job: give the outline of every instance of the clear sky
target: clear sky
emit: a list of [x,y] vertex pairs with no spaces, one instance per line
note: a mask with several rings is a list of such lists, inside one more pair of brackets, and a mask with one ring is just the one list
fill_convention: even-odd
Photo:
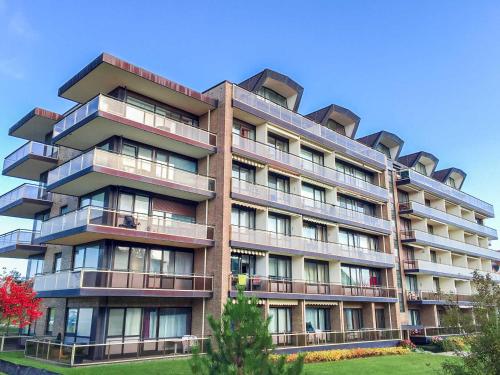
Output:
[[[300,111],[305,114],[333,103],[349,108],[362,118],[357,136],[367,135],[382,129],[398,134],[405,142],[403,154],[424,150],[435,154],[440,160],[438,168],[454,166],[462,169],[468,174],[463,190],[494,204],[500,217],[500,127],[500,2],[496,1],[291,1],[118,1],[48,1],[0,0],[0,104],[1,160],[24,142],[7,136],[8,128],[36,106],[62,113],[73,104],[57,96],[57,89],[101,52],[105,51],[197,90],[201,91],[225,79],[237,83],[267,67],[290,76],[305,88]],[[21,228],[32,228],[29,221],[0,217],[0,232]],[[6,192],[23,182],[9,177],[0,177],[0,193]],[[24,270],[24,263],[0,259],[0,264]],[[490,226],[500,228],[500,219],[488,221]]]

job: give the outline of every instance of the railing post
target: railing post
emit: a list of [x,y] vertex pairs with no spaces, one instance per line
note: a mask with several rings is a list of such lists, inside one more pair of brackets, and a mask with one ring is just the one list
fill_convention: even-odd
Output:
[[71,352],[70,365],[72,367],[74,366],[75,354],[75,344],[73,343]]
[[50,352],[50,342],[49,340],[47,347],[47,352],[46,359],[49,360]]
[[5,335],[2,335],[2,337],[0,343],[0,352],[3,352],[4,348]]

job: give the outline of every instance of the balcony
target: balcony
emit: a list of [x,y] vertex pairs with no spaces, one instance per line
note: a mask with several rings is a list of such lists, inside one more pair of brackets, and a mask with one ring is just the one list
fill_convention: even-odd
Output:
[[34,278],[34,289],[41,298],[55,297],[93,296],[142,297],[180,297],[184,298],[205,297],[211,297],[213,289],[213,277],[205,275],[192,275],[147,273],[106,270],[81,269],[81,270],[68,271],[39,275]]
[[344,154],[370,165],[383,169],[386,167],[386,159],[385,155],[363,144],[327,128],[297,113],[276,104],[260,96],[250,92],[236,85],[233,85],[233,106],[275,124],[313,140],[340,153]]
[[53,125],[63,117],[56,113],[40,108],[35,108],[15,124],[9,129],[9,135],[20,138],[40,142],[46,142],[46,135],[53,130]]
[[244,248],[275,252],[278,253],[309,256],[341,261],[353,264],[368,265],[377,267],[390,268],[394,267],[394,256],[391,254],[360,248],[351,247],[346,245],[329,242],[322,242],[303,237],[293,236],[289,236],[268,231],[251,229],[244,227],[233,226],[231,233],[231,247]]
[[[407,273],[418,273],[460,279],[471,280],[475,271],[476,270],[462,267],[422,260],[404,260],[404,268]],[[489,275],[493,281],[500,282],[500,274],[477,270],[479,274],[484,276]]]
[[210,178],[175,168],[169,165],[132,157],[99,149],[93,149],[63,164],[49,172],[48,176],[47,189],[54,192],[70,195],[80,196],[110,185],[122,186],[195,201],[202,201],[214,197],[215,181]]
[[409,231],[402,231],[400,235],[402,243],[415,243],[424,246],[429,246],[434,248],[441,249],[476,257],[480,257],[498,261],[500,258],[500,252],[492,250],[460,241],[418,230],[413,230]]
[[51,207],[52,203],[52,199],[51,194],[47,192],[45,188],[41,186],[28,184],[24,184],[1,196],[0,197],[0,215],[13,217],[33,219],[35,214]]
[[[259,276],[249,276],[243,286],[246,292],[259,298],[294,298],[310,300],[344,300],[348,301],[359,300],[365,301],[370,300],[377,301],[381,298],[388,299],[397,299],[397,289],[380,286],[358,286],[344,285],[336,283],[323,283],[311,282],[304,280],[276,278]],[[238,275],[230,275],[230,283],[229,288],[231,296],[236,296],[240,280]]]
[[415,171],[411,169],[400,171],[398,178],[397,185],[411,185],[437,195],[443,198],[492,218],[494,215],[494,210],[492,205],[468,194]]
[[31,180],[39,180],[41,174],[56,166],[58,161],[58,147],[48,145],[38,142],[30,141],[25,144],[5,158],[3,168],[3,175]]
[[298,195],[286,193],[261,185],[252,184],[246,181],[232,178],[231,193],[232,198],[266,206],[270,206],[303,215],[307,215],[342,224],[354,226],[380,233],[387,234],[391,234],[391,225],[390,221],[368,215],[341,207],[337,206]]
[[42,222],[40,234],[35,238],[35,243],[44,243],[73,246],[79,244],[105,239],[111,239],[125,241],[133,241],[148,244],[194,248],[208,247],[213,246],[213,228],[205,225],[186,222],[160,217],[131,212],[118,211],[89,206],[50,219]]
[[414,201],[399,203],[399,212],[402,214],[413,214],[421,217],[428,218],[446,224],[460,228],[466,231],[475,233],[482,236],[485,236],[491,239],[497,239],[497,232],[495,229],[482,225],[470,220],[436,209]]
[[329,184],[340,187],[348,191],[352,191],[364,196],[380,201],[386,202],[388,199],[388,192],[386,189],[355,177],[340,172],[334,169],[326,167],[308,160],[296,155],[284,152],[265,144],[241,137],[236,134],[232,134],[232,147],[234,152],[256,160],[290,170],[313,179]]
[[33,240],[35,236],[35,231],[19,229],[0,235],[0,257],[5,258],[13,258],[26,259],[33,255],[43,254],[46,249],[45,245],[34,244]]
[[196,158],[201,158],[216,151],[216,136],[209,132],[169,118],[164,116],[149,112],[132,105],[104,95],[99,95],[86,103],[77,108],[54,125],[53,140],[56,144],[80,150],[86,150],[117,134],[129,139],[157,147],[164,148]]
[[408,303],[413,304],[450,304],[454,303],[459,304],[470,304],[473,300],[473,296],[469,294],[459,294],[454,291],[449,293],[445,293],[440,291],[407,291],[407,299]]

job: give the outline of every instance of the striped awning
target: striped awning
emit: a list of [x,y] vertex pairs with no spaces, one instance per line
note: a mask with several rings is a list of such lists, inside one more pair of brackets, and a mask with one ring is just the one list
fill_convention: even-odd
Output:
[[270,306],[296,306],[298,305],[298,301],[296,300],[278,299],[270,299],[269,298],[268,303]]
[[298,174],[294,174],[288,171],[284,171],[280,169],[273,167],[269,167],[269,171],[272,172],[274,172],[283,175],[293,178],[300,178],[300,175]]
[[293,217],[298,217],[301,215],[288,211],[281,210],[273,207],[269,207],[268,211],[270,212],[274,212],[276,213],[285,215]]
[[304,303],[308,306],[337,306],[338,304],[338,302],[334,301],[307,301]]
[[328,221],[315,218],[308,217],[304,216],[303,219],[305,221],[320,224],[324,225],[333,226],[337,225],[336,223],[330,222]]
[[252,204],[244,202],[237,200],[232,200],[232,203],[240,206],[250,208],[261,211],[266,211],[267,209],[266,207]]
[[252,255],[259,256],[265,256],[267,252],[255,250],[251,250],[239,248],[231,248],[231,253],[235,253]]
[[326,154],[330,154],[334,151],[329,150],[314,143],[308,141],[304,139],[301,139],[301,145],[304,145],[317,150],[321,151]]
[[265,165],[249,159],[232,154],[232,159],[250,165],[260,168],[264,168]]
[[306,177],[302,177],[302,181],[309,183],[316,186],[322,187],[329,190],[332,190],[334,187],[317,181],[315,180],[310,179]]
[[291,133],[291,132],[283,130],[282,129],[277,127],[270,124],[268,124],[267,127],[267,129],[273,132],[283,136],[286,138],[298,140],[301,139],[296,135]]

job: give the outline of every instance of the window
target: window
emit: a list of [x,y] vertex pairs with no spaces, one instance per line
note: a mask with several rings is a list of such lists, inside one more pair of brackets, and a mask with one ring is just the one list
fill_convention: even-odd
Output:
[[347,135],[346,134],[345,126],[339,123],[332,119],[328,119],[327,124],[326,122],[326,127],[334,131],[343,135]]
[[311,184],[305,183],[303,181],[302,186],[302,196],[311,199],[316,200],[314,201],[325,202],[326,200],[325,198],[326,194],[325,189]]
[[291,258],[289,257],[273,255],[269,255],[269,274],[270,278],[277,279],[292,279],[291,264]]
[[383,144],[379,143],[376,147],[376,151],[377,150],[382,153],[385,154],[387,158],[391,159],[391,155],[390,148]]
[[66,325],[66,333],[64,339],[65,343],[89,343],[90,341],[93,313],[93,308],[67,308]]
[[268,218],[268,230],[278,234],[291,235],[291,222],[290,217],[285,215],[274,213],[269,213]]
[[53,259],[53,270],[52,270],[55,274],[55,272],[59,272],[61,271],[62,263],[62,254],[60,251],[59,253],[55,253]]
[[256,137],[256,133],[255,126],[252,125],[236,119],[233,119],[233,133],[238,135],[243,138],[247,138],[255,141]]
[[270,145],[278,150],[288,153],[289,151],[289,143],[288,139],[285,138],[272,133],[268,133],[268,144]]
[[417,162],[415,166],[415,170],[420,173],[424,175],[428,175],[427,174],[426,166],[423,163],[419,162]]
[[358,308],[344,308],[344,326],[345,330],[349,331],[353,331],[360,330],[364,328],[363,319],[362,309]]
[[117,270],[133,272],[145,272],[146,250],[147,249],[139,247],[119,246],[115,246],[113,253],[113,260],[112,264],[113,266],[112,270]]
[[409,321],[411,326],[417,326],[421,325],[420,314],[420,310],[410,309],[408,311],[409,317]]
[[344,161],[337,159],[335,162],[336,166],[336,170],[342,173],[370,183],[374,183],[374,173],[365,170]]
[[431,234],[434,234],[434,227],[431,225],[427,225],[427,232]]
[[358,212],[371,216],[375,217],[376,207],[374,204],[365,201],[339,194],[338,197],[338,201],[339,207]]
[[80,198],[80,203],[79,207],[81,208],[89,206],[102,208],[105,207],[105,197],[106,195],[104,191],[99,191],[101,192],[96,192],[85,195]]
[[33,231],[38,232],[40,232],[41,228],[42,222],[48,220],[50,216],[50,210],[49,210],[35,214],[34,218],[33,227]]
[[180,337],[191,334],[191,308],[145,308],[142,326],[143,328],[143,339],[170,338]]
[[269,88],[263,86],[258,90],[257,94],[271,101],[272,102],[285,108],[288,108],[287,99],[287,98],[273,90]]
[[101,252],[102,252],[100,243],[95,243],[93,244],[89,244],[77,246],[74,249],[73,269],[80,269],[84,268],[89,269],[98,269],[100,264]]
[[233,161],[232,168],[232,178],[237,178],[235,179],[243,180],[250,183],[255,183],[255,167]]
[[322,261],[309,260],[305,260],[304,265],[305,274],[305,278],[307,282],[316,283],[329,283],[329,269],[328,262]]
[[44,260],[43,255],[41,256],[36,256],[30,257],[28,261],[27,274],[27,279],[31,279],[32,278],[36,275],[44,273],[43,272],[44,264]]
[[54,322],[55,322],[56,309],[54,308],[48,308],[47,310],[46,321],[46,325],[45,334],[51,336],[53,335]]
[[437,260],[437,255],[436,251],[432,250],[430,250],[430,254],[431,262],[434,263],[438,263]]
[[193,273],[194,256],[192,251],[172,250],[151,249],[149,256],[149,272],[168,274],[172,274],[189,275]]
[[232,207],[231,224],[237,226],[244,227],[252,229],[255,229],[255,209],[234,205]]
[[302,235],[307,238],[318,241],[327,242],[327,229],[326,225],[322,224],[308,222],[304,221],[303,224],[303,230]]
[[142,308],[111,308],[109,311],[107,333],[107,338],[119,338],[125,341],[130,340],[136,340],[140,339]]
[[330,310],[327,308],[320,308],[306,307],[306,332],[327,331],[331,331],[330,318]]
[[417,276],[415,275],[406,275],[406,287],[408,291],[413,292],[418,292],[418,287]]
[[270,320],[269,329],[270,333],[274,334],[283,333],[289,333],[292,331],[291,324],[291,308],[279,307],[269,307],[269,314]]
[[288,177],[281,175],[275,173],[269,172],[268,181],[268,186],[272,189],[288,193],[290,192],[290,180]]
[[425,199],[425,206],[430,207],[431,207],[431,203],[430,199]]
[[448,185],[454,188],[457,188],[455,179],[451,177],[448,177],[447,181],[447,185]]
[[311,148],[305,146],[301,146],[301,157],[312,162],[316,164],[323,165],[324,165],[324,157],[323,153],[320,152]]
[[341,265],[341,279],[342,285],[349,286],[370,286],[372,287],[381,286],[381,273],[379,269],[375,269],[371,268],[354,266],[348,265]]
[[435,277],[433,277],[433,281],[434,291],[436,292],[440,292],[441,290],[440,286],[440,282],[439,278]]
[[385,310],[382,308],[375,309],[376,328],[379,329],[384,329],[386,328],[385,323]]
[[379,242],[379,238],[376,236],[354,231],[341,228],[339,231],[339,243],[350,247],[361,248],[370,250],[375,251],[380,251]]
[[62,215],[63,215],[69,212],[69,207],[68,205],[64,205],[60,207],[59,214]]
[[237,253],[231,253],[231,271],[232,275],[245,274],[249,276],[255,275],[255,271],[256,255],[241,254]]

